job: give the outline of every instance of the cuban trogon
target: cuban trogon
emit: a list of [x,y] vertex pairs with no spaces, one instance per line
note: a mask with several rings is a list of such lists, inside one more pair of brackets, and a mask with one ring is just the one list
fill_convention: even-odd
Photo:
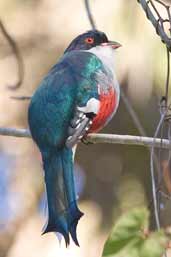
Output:
[[118,107],[120,95],[119,86],[115,74],[114,66],[115,56],[115,50],[122,45],[117,42],[108,40],[107,36],[103,32],[96,30],[92,30],[78,36],[71,42],[58,62],[52,68],[36,90],[30,102],[28,113],[28,121],[32,137],[41,152],[43,164],[48,206],[48,220],[43,233],[52,232],[58,232],[62,234],[67,246],[70,242],[70,234],[76,245],[79,245],[77,238],[76,231],[77,223],[83,214],[79,209],[77,205],[77,199],[75,191],[73,171],[73,150],[79,141],[86,138],[87,134],[93,132],[97,132],[109,122],[116,111]]

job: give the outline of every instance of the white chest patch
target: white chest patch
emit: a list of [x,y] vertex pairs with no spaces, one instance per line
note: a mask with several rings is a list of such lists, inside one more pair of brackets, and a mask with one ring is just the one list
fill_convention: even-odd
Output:
[[92,113],[97,114],[99,110],[100,106],[100,101],[94,98],[90,98],[92,99],[89,99],[86,105],[86,106],[81,107],[77,107],[79,111],[81,111],[85,113]]
[[112,73],[113,77],[113,85],[115,92],[116,90],[117,100],[117,104],[119,104],[120,94],[120,90],[118,82],[116,76],[114,67],[115,65],[115,51],[112,47],[108,46],[97,46],[95,47],[94,47],[89,50],[88,51],[94,54],[102,61],[103,65],[107,67]]
[[115,73],[114,70],[115,53],[115,51],[112,47],[108,46],[98,46],[94,47],[89,50],[88,51],[94,54],[101,60],[104,65],[105,66],[112,71],[113,75]]

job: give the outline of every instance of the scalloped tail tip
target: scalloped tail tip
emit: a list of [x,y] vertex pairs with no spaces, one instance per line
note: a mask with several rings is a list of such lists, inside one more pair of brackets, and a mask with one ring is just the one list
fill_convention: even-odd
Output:
[[85,214],[83,213],[82,212],[78,210],[77,215],[78,215],[77,217],[72,224],[71,223],[70,229],[69,231],[73,241],[74,241],[74,242],[78,247],[80,246],[77,238],[77,234],[76,229],[77,231],[77,226],[79,219]]
[[50,232],[59,233],[63,236],[65,241],[66,247],[70,244],[70,240],[68,231],[67,231],[63,229],[59,229],[59,226],[55,224],[48,223],[46,227],[42,233],[42,235],[43,235]]
[[66,247],[68,247],[70,243],[70,234],[72,238],[72,239],[77,246],[79,246],[79,241],[78,243],[77,235],[76,231],[78,222],[80,218],[84,215],[81,211],[77,210],[76,216],[72,221],[72,223],[70,219],[69,218],[70,222],[64,221],[63,222],[59,224],[55,223],[51,223],[49,220],[48,223],[44,230],[43,229],[42,235],[47,234],[45,233],[53,232],[62,234],[62,237],[63,235],[65,241]]

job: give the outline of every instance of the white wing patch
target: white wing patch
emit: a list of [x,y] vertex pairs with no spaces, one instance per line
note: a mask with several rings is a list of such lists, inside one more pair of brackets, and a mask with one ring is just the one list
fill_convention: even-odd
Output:
[[99,110],[100,106],[100,101],[94,98],[90,98],[92,99],[89,99],[86,105],[87,106],[81,107],[77,107],[79,111],[86,113],[92,113],[97,114]]
[[73,118],[70,122],[70,125],[68,129],[68,137],[66,141],[66,146],[69,148],[71,148],[78,143],[78,141],[84,137],[88,131],[92,124],[92,120],[94,116],[96,116],[99,110],[100,106],[100,101],[94,98],[90,98],[86,105],[86,106],[81,107],[77,106],[74,117]]

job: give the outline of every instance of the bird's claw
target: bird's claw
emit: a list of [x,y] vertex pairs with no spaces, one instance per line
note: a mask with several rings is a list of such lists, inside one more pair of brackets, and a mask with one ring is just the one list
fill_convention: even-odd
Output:
[[89,145],[94,143],[90,141],[89,141],[85,135],[81,140],[82,143],[86,145]]

